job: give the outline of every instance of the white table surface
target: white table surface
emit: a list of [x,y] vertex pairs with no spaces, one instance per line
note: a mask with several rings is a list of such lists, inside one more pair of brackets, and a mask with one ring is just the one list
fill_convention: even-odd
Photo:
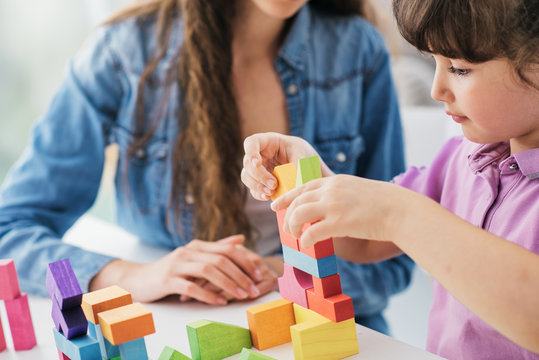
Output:
[[[156,329],[156,333],[145,338],[149,359],[157,359],[163,348],[167,345],[189,356],[190,352],[186,329],[186,324],[199,319],[206,319],[247,327],[246,308],[281,298],[276,291],[253,301],[233,303],[222,307],[212,306],[199,303],[180,303],[171,297],[156,303],[145,304],[153,314]],[[81,219],[66,235],[65,240],[89,249],[111,254],[121,254],[126,260],[151,261],[156,259],[167,252],[162,249],[141,245],[134,237],[114,226],[87,216]],[[50,314],[51,305],[49,298],[34,296],[30,296],[30,306],[38,345],[32,350],[15,352],[10,342],[9,327],[4,325],[8,349],[0,354],[0,359],[32,360],[39,359],[58,359],[52,332],[53,323]],[[359,353],[346,359],[376,360],[387,359],[413,360],[442,359],[437,356],[357,324]],[[292,344],[288,343],[263,351],[263,353],[280,360],[293,359]],[[6,320],[5,310],[1,307],[1,317]],[[237,354],[229,359],[237,359]]]

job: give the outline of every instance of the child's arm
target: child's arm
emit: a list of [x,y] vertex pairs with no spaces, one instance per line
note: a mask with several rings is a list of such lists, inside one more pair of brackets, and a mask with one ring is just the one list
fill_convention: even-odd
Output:
[[[393,184],[367,180],[351,176],[339,175],[312,181],[285,194],[272,204],[274,210],[288,208],[285,220],[285,230],[296,236],[300,235],[302,223],[319,221],[307,229],[302,236],[303,246],[309,246],[316,242],[333,236],[390,241],[408,255],[440,282],[451,294],[484,321],[517,344],[531,351],[539,353],[539,256],[523,248],[474,226],[449,212],[433,200]],[[353,239],[340,239],[336,250],[350,257],[354,248]],[[362,253],[356,253],[358,259],[362,258]],[[388,253],[395,250],[387,248]]]

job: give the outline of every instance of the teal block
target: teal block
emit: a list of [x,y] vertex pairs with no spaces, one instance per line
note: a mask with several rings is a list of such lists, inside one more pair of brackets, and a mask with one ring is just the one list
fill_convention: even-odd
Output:
[[338,272],[336,259],[335,255],[315,259],[306,254],[286,246],[282,244],[284,262],[289,264],[292,266],[319,278],[330,276],[335,274]]
[[263,354],[249,349],[243,348],[239,357],[238,360],[277,360],[273,358]]
[[58,349],[72,360],[102,360],[101,354],[98,341],[87,335],[84,335],[70,340],[66,339],[64,335],[53,328],[53,333],[56,345]]
[[252,348],[250,330],[238,326],[227,324],[206,320],[199,320],[194,322],[187,324],[187,330],[191,353],[193,360],[219,360],[241,352],[242,348]]
[[122,360],[148,360],[148,357],[144,337],[123,343],[118,345],[120,352],[120,356]]
[[107,339],[103,337],[100,325],[96,325],[88,321],[89,326],[88,327],[90,336],[91,336],[98,341],[101,353],[102,358],[106,360],[114,359],[120,356],[120,352],[119,347],[110,343]]
[[306,157],[298,160],[296,186],[299,186],[308,182],[312,180],[317,179],[322,177],[321,173],[320,160],[316,154],[315,156]]
[[158,359],[159,360],[192,360],[189,357],[170,347],[166,346],[165,346]]

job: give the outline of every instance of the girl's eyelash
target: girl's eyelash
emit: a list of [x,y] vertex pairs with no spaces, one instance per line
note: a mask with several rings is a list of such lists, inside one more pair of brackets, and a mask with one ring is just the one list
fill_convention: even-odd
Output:
[[454,66],[450,66],[448,69],[449,72],[458,76],[463,76],[469,74],[470,70],[471,69],[465,69],[455,68]]

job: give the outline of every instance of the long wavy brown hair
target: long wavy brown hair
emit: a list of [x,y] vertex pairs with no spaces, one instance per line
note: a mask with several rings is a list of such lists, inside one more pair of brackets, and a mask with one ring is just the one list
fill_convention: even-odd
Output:
[[[243,142],[238,110],[232,89],[232,33],[235,10],[235,1],[227,0],[146,0],[116,14],[106,23],[114,23],[135,17],[154,17],[156,21],[155,37],[157,45],[140,78],[136,103],[136,114],[137,130],[135,139],[127,151],[128,158],[152,137],[157,124],[145,124],[143,90],[148,80],[168,50],[172,25],[181,17],[183,25],[184,38],[177,61],[178,77],[172,80],[179,82],[182,99],[182,108],[178,118],[180,133],[173,150],[173,174],[170,204],[178,215],[182,211],[187,194],[193,197],[195,205],[193,232],[196,238],[211,241],[236,233],[244,234],[249,246],[253,246],[252,229],[244,210],[247,191],[240,180],[243,152]],[[373,21],[375,12],[361,0],[310,0],[311,6],[331,14],[347,16],[363,16]]]

